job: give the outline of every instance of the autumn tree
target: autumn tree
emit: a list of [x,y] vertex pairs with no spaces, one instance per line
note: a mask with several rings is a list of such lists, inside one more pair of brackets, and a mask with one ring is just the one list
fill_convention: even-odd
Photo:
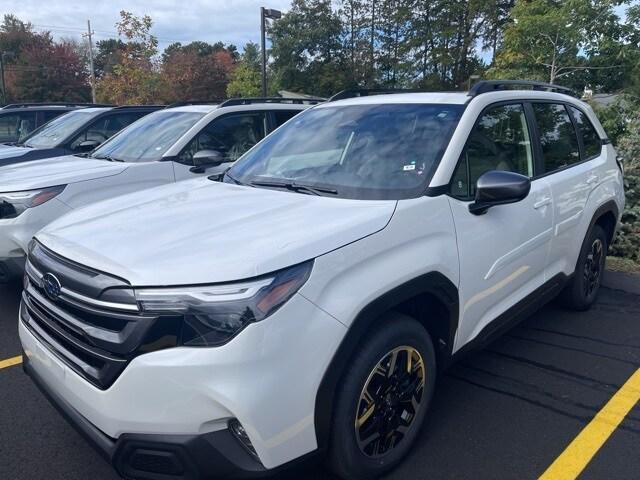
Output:
[[104,75],[97,84],[97,92],[100,100],[117,104],[144,104],[157,103],[161,92],[161,77],[154,58],[157,53],[158,42],[155,36],[151,34],[152,20],[148,15],[138,17],[129,12],[120,11],[121,20],[115,24],[120,37],[124,38],[124,48],[119,52],[120,62],[112,67],[112,71]]

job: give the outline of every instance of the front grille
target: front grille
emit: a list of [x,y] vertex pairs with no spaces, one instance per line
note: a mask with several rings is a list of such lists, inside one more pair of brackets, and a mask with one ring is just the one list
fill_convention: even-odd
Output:
[[30,250],[26,267],[26,278],[21,307],[21,318],[26,327],[63,362],[98,388],[105,389],[112,385],[133,358],[141,354],[177,345],[181,324],[181,317],[162,317],[146,315],[139,310],[130,284],[122,279],[86,268],[57,255],[36,242]]

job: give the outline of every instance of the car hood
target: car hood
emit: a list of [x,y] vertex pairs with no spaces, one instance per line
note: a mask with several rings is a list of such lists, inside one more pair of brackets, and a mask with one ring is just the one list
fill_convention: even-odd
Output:
[[0,145],[0,160],[8,158],[17,157],[25,155],[33,150],[33,149],[25,147],[16,146],[8,145]]
[[127,168],[126,164],[74,156],[62,156],[9,165],[0,167],[0,192],[28,190],[72,183],[119,174]]
[[47,247],[60,255],[85,266],[123,278],[135,286],[169,286],[225,282],[249,278],[281,269],[319,256],[381,230],[387,225],[395,209],[396,201],[368,201],[341,199],[218,183],[200,179],[160,187],[101,202],[71,213],[51,224],[37,235],[37,239]]

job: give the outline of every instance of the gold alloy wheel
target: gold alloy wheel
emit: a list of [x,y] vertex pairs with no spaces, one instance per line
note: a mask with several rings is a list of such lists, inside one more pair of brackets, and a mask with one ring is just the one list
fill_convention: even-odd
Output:
[[414,347],[400,346],[389,352],[378,362],[366,381],[358,401],[355,425],[357,443],[361,451],[366,455],[373,458],[384,456],[396,447],[405,437],[422,407],[425,387],[426,369],[422,356]]

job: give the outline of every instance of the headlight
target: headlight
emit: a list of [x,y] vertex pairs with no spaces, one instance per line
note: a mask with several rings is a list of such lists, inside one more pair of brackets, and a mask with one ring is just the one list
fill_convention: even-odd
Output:
[[250,323],[260,321],[272,314],[285,303],[303,286],[310,274],[313,262],[309,261],[266,276],[238,283],[174,288],[135,289],[135,296],[142,310],[146,313],[170,316],[183,315],[182,344],[189,346],[215,346],[226,342]]
[[38,206],[43,204],[57,196],[65,189],[66,185],[62,185],[41,189],[18,192],[0,193],[0,219],[8,219],[15,218],[22,214],[26,209]]

